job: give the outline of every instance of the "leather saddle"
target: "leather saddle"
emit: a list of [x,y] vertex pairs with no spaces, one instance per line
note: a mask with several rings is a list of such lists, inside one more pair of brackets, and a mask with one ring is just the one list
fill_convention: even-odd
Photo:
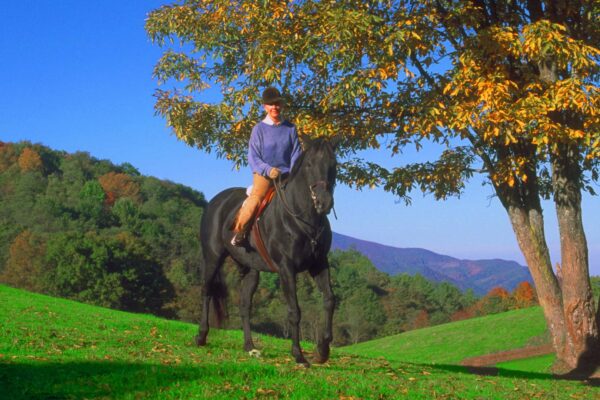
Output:
[[251,229],[251,234],[253,237],[256,244],[256,247],[259,253],[272,272],[279,273],[279,269],[273,261],[270,256],[264,244],[258,222],[264,211],[273,199],[276,192],[274,187],[270,187],[259,207],[254,218]]

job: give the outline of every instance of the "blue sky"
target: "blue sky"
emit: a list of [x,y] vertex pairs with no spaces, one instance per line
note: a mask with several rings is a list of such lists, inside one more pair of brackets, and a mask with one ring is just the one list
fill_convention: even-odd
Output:
[[[157,86],[151,71],[163,50],[151,44],[144,31],[144,21],[148,12],[168,2],[162,1],[79,1],[22,0],[4,3],[1,9],[0,45],[0,141],[26,140],[69,152],[85,151],[97,158],[110,160],[118,164],[129,161],[143,173],[184,184],[203,192],[208,199],[229,186],[246,186],[250,179],[249,169],[236,171],[230,163],[186,146],[175,138],[161,118],[154,115],[152,94]],[[379,189],[356,191],[339,184],[335,195],[337,219],[330,217],[334,231],[358,238],[398,247],[418,247],[463,259],[503,258],[524,263],[506,213],[497,199],[491,197],[492,189],[473,180],[461,198],[440,202],[415,192],[411,207]],[[586,195],[583,202],[584,223],[589,242],[591,273],[600,276],[600,200]],[[560,261],[555,212],[550,202],[544,203],[547,236],[554,264]],[[370,152],[366,155],[388,163],[385,153]],[[420,155],[406,153],[396,161],[401,163]]]

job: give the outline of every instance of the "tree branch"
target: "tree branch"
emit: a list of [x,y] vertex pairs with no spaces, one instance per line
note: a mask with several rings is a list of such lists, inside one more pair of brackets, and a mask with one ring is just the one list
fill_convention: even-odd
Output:
[[527,3],[527,9],[528,9],[531,22],[536,22],[542,19],[543,19],[544,15],[542,6],[541,1],[537,0],[528,0]]

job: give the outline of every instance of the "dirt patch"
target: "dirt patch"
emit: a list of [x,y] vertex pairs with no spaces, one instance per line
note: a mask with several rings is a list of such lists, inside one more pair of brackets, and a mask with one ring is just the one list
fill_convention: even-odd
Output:
[[522,348],[475,357],[466,358],[461,363],[461,365],[469,367],[487,367],[496,365],[497,363],[520,359],[544,355],[552,353],[554,351],[551,343],[538,346],[530,346]]
[[[555,351],[550,343],[536,346],[527,346],[522,348],[475,357],[466,358],[459,364],[466,367],[469,372],[479,375],[496,376],[499,374],[499,370],[494,366],[498,363],[514,360],[544,355],[553,353]],[[600,367],[595,370],[576,370],[566,373],[556,373],[552,374],[554,379],[577,380],[584,381],[588,384],[600,387]]]

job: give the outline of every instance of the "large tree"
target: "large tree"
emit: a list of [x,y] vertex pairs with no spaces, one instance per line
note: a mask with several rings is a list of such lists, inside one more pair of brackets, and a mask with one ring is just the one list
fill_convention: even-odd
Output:
[[[469,177],[482,173],[505,208],[534,279],[559,362],[572,369],[594,360],[599,354],[598,318],[589,282],[587,246],[582,224],[581,195],[598,176],[600,153],[599,77],[600,1],[485,0],[357,1],[264,1],[184,0],[152,11],[145,25],[152,40],[166,49],[154,72],[160,84],[174,82],[173,87],[157,91],[156,112],[165,117],[178,138],[189,144],[230,159],[238,165],[243,164],[249,132],[260,111],[259,90],[269,84],[279,85],[289,97],[289,112],[302,133],[317,136],[343,135],[346,160],[341,166],[340,178],[351,185],[379,185],[406,200],[413,188],[432,193],[438,200],[461,193]],[[377,148],[396,157],[408,146],[419,148],[432,142],[444,146],[438,158],[424,163],[405,165],[399,156],[396,167],[391,169],[353,156],[358,149]],[[553,270],[545,237],[541,198],[553,197],[557,209],[562,255],[560,277]],[[211,102],[215,92],[204,91],[212,85],[221,90],[219,102]]]

